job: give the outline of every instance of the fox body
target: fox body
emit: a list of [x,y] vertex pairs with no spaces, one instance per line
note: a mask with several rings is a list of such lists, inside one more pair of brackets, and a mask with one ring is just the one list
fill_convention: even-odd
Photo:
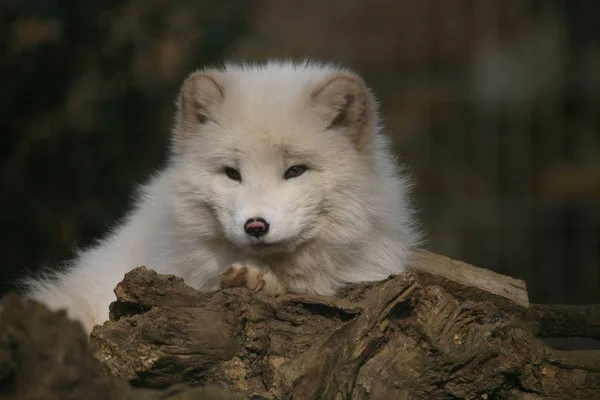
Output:
[[93,247],[82,250],[64,271],[27,279],[25,283],[28,294],[55,309],[66,308],[70,316],[81,320],[87,330],[108,319],[108,306],[114,299],[113,289],[129,270],[142,265],[161,273],[179,275],[191,286],[205,292],[229,286],[243,286],[275,294],[287,292],[332,295],[345,284],[381,280],[403,271],[418,240],[413,213],[408,200],[408,181],[399,171],[378,121],[374,97],[358,75],[336,66],[311,63],[269,62],[261,65],[226,65],[220,69],[208,69],[194,73],[184,83],[179,94],[169,164],[141,187],[134,208],[121,224]]

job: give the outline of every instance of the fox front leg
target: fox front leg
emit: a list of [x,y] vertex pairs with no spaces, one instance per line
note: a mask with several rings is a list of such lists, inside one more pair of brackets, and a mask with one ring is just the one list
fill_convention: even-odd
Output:
[[263,292],[270,295],[279,295],[285,293],[285,288],[283,282],[266,266],[253,262],[239,262],[233,264],[220,275],[222,288],[245,287],[256,292]]

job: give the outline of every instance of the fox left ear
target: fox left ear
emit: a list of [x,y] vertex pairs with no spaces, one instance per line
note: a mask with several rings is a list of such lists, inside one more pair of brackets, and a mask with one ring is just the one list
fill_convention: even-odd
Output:
[[311,102],[323,119],[328,122],[327,129],[343,129],[349,136],[358,149],[362,150],[371,144],[375,114],[372,97],[362,79],[349,73],[337,73],[318,84],[311,94]]
[[223,77],[221,72],[215,71],[203,71],[194,73],[188,77],[182,86],[177,102],[178,111],[176,133],[177,139],[184,140],[192,136],[197,132],[199,128],[213,118],[215,112],[224,99],[225,93],[222,81]]

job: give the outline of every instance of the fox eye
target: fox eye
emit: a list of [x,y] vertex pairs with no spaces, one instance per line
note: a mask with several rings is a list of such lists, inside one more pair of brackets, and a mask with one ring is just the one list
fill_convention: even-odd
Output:
[[308,169],[307,166],[303,165],[296,165],[298,166],[293,166],[287,169],[287,170],[284,175],[284,179],[288,180],[289,179],[295,178],[301,176]]
[[239,171],[233,168],[229,167],[225,167],[224,171],[227,176],[232,180],[240,182],[243,180]]

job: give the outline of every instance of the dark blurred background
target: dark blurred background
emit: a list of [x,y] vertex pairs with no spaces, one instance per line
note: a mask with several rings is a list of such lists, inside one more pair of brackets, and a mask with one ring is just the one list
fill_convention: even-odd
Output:
[[235,1],[213,0],[112,0],[3,0],[0,4],[0,131],[2,172],[0,210],[0,293],[11,288],[10,282],[27,271],[71,257],[74,247],[84,246],[104,233],[128,210],[133,187],[164,162],[177,91],[184,77],[195,68],[229,59],[262,60],[270,56],[305,57],[342,62],[364,75],[381,100],[383,116],[398,152],[417,178],[416,197],[430,250],[526,280],[533,302],[583,303],[600,301],[600,18],[600,2],[593,0],[375,0]]

